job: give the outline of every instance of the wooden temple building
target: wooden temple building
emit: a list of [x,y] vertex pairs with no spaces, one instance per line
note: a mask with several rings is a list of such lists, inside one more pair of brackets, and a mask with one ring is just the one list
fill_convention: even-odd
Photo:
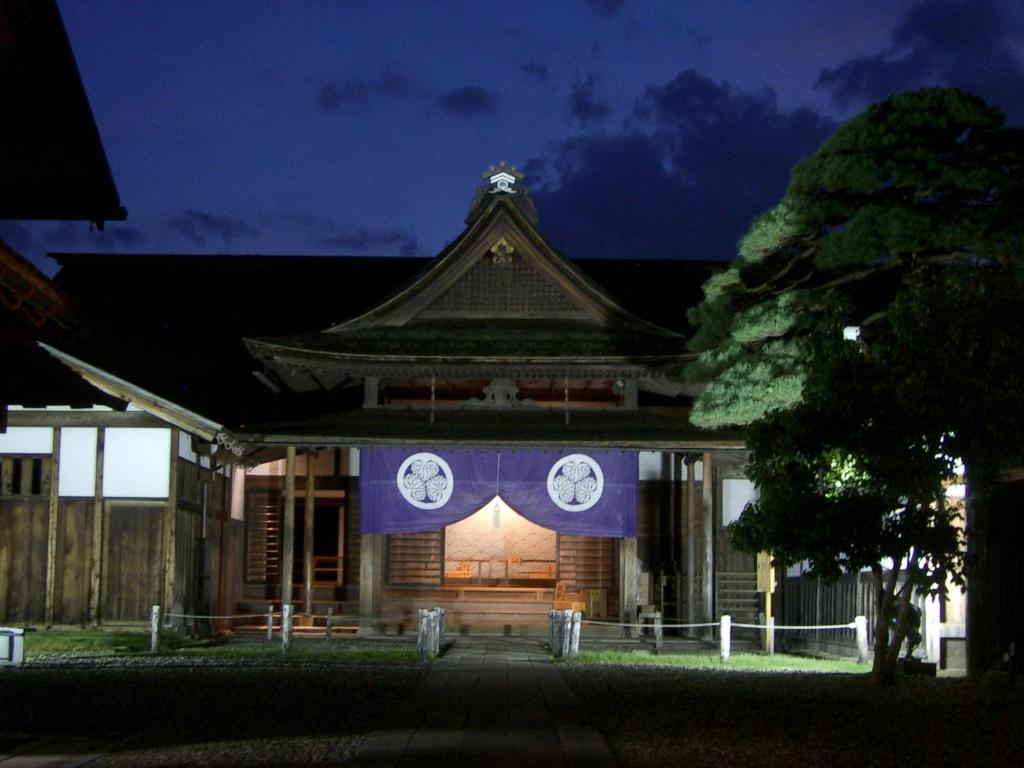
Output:
[[[452,630],[543,634],[548,610],[557,603],[581,606],[590,619],[623,622],[653,608],[683,622],[754,621],[761,609],[752,557],[733,551],[724,531],[756,491],[745,478],[742,434],[698,431],[687,420],[695,389],[679,376],[688,358],[686,313],[715,264],[643,260],[643,254],[596,254],[568,261],[546,241],[519,172],[503,165],[489,170],[470,207],[465,229],[435,258],[55,254],[60,269],[52,281],[0,241],[0,624],[109,626],[145,622],[154,603],[186,625],[198,616],[260,613],[289,601],[308,623],[329,612],[362,631],[409,631],[417,608],[443,604]],[[18,171],[0,188],[0,219],[112,220],[125,217],[54,3],[0,2],[0,62],[5,92],[27,119],[0,121],[0,157]],[[871,586],[855,574],[829,586],[791,573],[773,595],[780,619],[791,624],[835,623],[872,610]],[[965,599],[958,597],[931,607],[925,627],[929,658],[963,663]],[[974,668],[994,668],[1019,629],[1019,611],[974,610]],[[1019,547],[1011,537],[988,537],[987,591],[1020,606]]]
[[[570,263],[545,241],[519,172],[504,166],[491,169],[470,210],[466,229],[435,259],[272,259],[62,255],[57,283],[76,296],[101,297],[88,321],[93,335],[47,350],[99,390],[133,405],[129,413],[11,410],[11,426],[62,431],[72,422],[87,430],[95,479],[80,478],[79,491],[94,496],[88,503],[54,492],[62,561],[54,566],[52,604],[5,606],[26,621],[142,621],[153,602],[182,615],[258,611],[290,599],[307,618],[331,612],[386,631],[409,625],[418,607],[444,604],[455,627],[541,632],[556,591],[570,593],[596,618],[634,619],[642,606],[655,606],[672,616],[703,621],[724,612],[754,620],[758,610],[753,558],[731,551],[722,526],[737,515],[753,489],[742,476],[742,437],[699,432],[686,419],[693,393],[679,377],[687,358],[684,313],[707,273],[707,265],[604,259]],[[401,498],[376,498],[376,486],[396,487],[393,467],[385,484],[368,475],[386,452],[500,464],[474,480],[480,488],[444,519],[391,513]],[[542,490],[552,463],[574,455],[624,463],[628,488],[604,470],[606,498],[619,492],[618,528],[588,527],[586,509],[556,508]],[[212,328],[210,316],[167,306],[186,296],[227,301],[233,288],[261,311],[227,310]],[[144,441],[115,449],[163,466],[143,482],[113,461],[109,439],[135,435]],[[675,330],[640,318],[586,272],[602,273],[634,307],[658,297]],[[115,275],[131,270],[137,285],[160,284],[167,299],[118,291]],[[68,585],[95,582],[95,592],[61,613]],[[47,460],[61,484],[70,470],[52,449]],[[295,292],[272,312],[275,294]],[[349,315],[342,323],[318,319]]]

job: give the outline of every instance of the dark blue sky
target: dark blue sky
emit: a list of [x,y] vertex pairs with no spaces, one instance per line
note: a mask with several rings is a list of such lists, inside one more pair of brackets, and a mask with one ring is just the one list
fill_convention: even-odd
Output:
[[842,120],[892,91],[946,83],[970,89],[1002,108],[1016,124],[1024,121],[1024,2],[940,0],[686,0],[563,0],[559,2],[227,2],[90,1],[59,4],[128,218],[99,234],[83,223],[0,223],[0,236],[43,266],[46,251],[80,251],[433,255],[460,231],[482,169],[503,159],[527,171],[544,233],[569,256],[620,256],[662,258],[729,258],[752,217],[778,200],[794,160],[814,150]]

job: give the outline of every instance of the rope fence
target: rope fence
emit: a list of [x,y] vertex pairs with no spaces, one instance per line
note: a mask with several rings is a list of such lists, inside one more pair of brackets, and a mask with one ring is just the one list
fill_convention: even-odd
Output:
[[[776,631],[810,631],[853,630],[856,634],[859,663],[865,663],[868,658],[867,618],[859,615],[851,622],[843,624],[811,625],[777,625],[769,618],[766,623],[733,623],[730,615],[723,615],[718,622],[665,623],[661,612],[641,613],[638,622],[618,622],[583,620],[581,611],[552,609],[549,613],[549,644],[555,656],[575,656],[579,651],[580,627],[586,625],[622,628],[628,638],[626,630],[639,629],[641,636],[646,630],[653,633],[657,652],[662,651],[665,629],[718,629],[721,660],[725,662],[730,658],[732,629],[764,630],[764,648],[769,654],[774,653],[774,636]],[[213,614],[163,613],[160,605],[152,605],[150,627],[150,652],[159,653],[161,628],[168,619],[227,621],[239,619],[265,619],[266,639],[272,641],[276,618],[280,617],[280,636],[283,653],[288,653],[292,645],[295,615],[294,606],[286,603],[278,613],[270,603],[266,613],[234,614]],[[436,607],[418,610],[418,646],[424,659],[443,653],[445,634],[444,608]],[[329,607],[325,619],[325,638],[330,639],[336,618]],[[375,623],[389,617],[374,617]]]

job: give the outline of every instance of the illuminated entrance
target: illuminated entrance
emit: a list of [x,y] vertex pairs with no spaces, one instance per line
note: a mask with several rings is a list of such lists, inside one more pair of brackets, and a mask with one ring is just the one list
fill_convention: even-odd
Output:
[[[618,541],[635,535],[637,454],[623,451],[541,450],[435,450],[408,448],[404,449],[368,449],[363,452],[361,483],[363,498],[362,530],[364,534],[386,533],[385,601],[395,612],[428,598],[459,613],[462,623],[485,623],[499,611],[505,624],[544,621],[557,591],[583,595],[592,618],[618,614]],[[515,506],[506,496],[520,500]]]
[[446,584],[471,584],[497,586],[554,586],[557,570],[557,532],[536,524],[519,514],[498,497],[470,516],[444,528],[444,580]]

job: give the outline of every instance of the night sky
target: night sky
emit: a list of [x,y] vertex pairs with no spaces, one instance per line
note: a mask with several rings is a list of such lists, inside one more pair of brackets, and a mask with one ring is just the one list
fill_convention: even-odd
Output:
[[129,220],[93,233],[86,222],[0,222],[0,236],[49,272],[45,252],[83,251],[299,254],[433,255],[460,232],[482,170],[503,159],[525,171],[545,235],[569,257],[728,259],[753,216],[772,205],[783,192],[792,164],[868,103],[907,88],[944,84],[968,88],[1003,109],[1013,123],[1024,123],[1024,2],[925,0],[674,0],[564,0],[560,2],[326,2],[67,0],[60,9]]

